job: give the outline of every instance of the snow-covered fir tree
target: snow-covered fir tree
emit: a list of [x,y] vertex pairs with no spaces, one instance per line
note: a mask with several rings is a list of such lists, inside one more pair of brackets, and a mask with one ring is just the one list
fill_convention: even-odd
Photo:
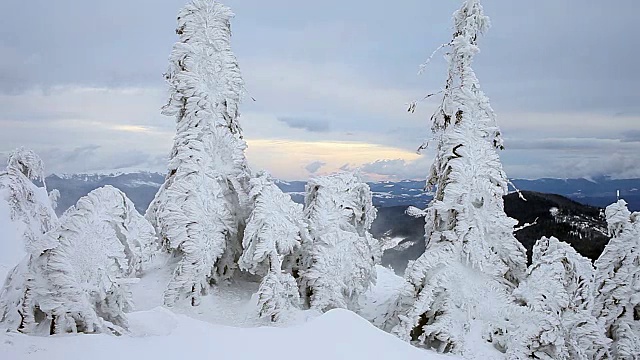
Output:
[[[528,268],[527,277],[514,292],[516,299],[535,313],[530,320],[536,322],[537,332],[523,336],[522,332],[516,330],[513,335],[513,341],[508,353],[517,358],[552,359],[577,359],[592,360],[609,358],[608,347],[609,341],[604,334],[604,329],[593,314],[594,298],[594,270],[590,260],[579,255],[571,246],[552,237],[539,239],[533,248],[532,265]],[[527,325],[517,325],[523,328]]]
[[305,216],[308,222],[310,231],[310,241],[302,244],[302,253],[299,263],[300,281],[304,301],[311,307],[324,311],[334,308],[344,308],[356,311],[359,309],[359,298],[376,279],[375,265],[380,262],[382,252],[380,243],[370,235],[369,230],[377,212],[372,203],[372,195],[369,186],[352,173],[345,172],[337,174],[311,179],[306,186],[305,205]]
[[[52,203],[49,197],[44,180],[44,166],[42,160],[30,149],[20,148],[13,151],[9,156],[6,171],[0,174],[0,201],[6,201],[10,209],[11,221],[22,223],[22,240],[4,238],[3,241],[22,241],[27,252],[37,251],[38,238],[55,226],[58,220]],[[60,193],[55,190],[51,193],[54,197]]]
[[613,237],[595,263],[596,271],[595,279],[596,285],[594,315],[604,322],[605,334],[612,340],[611,351],[614,359],[637,359],[640,353],[640,213],[636,212],[632,213],[627,209],[627,204],[623,199],[607,207],[605,212],[610,233]]
[[206,0],[194,0],[179,12],[177,32],[180,39],[174,46],[170,58],[170,65],[166,77],[171,92],[170,99],[163,109],[163,114],[176,117],[176,134],[169,162],[167,178],[147,211],[146,216],[154,226],[165,248],[175,256],[178,262],[171,281],[165,293],[165,304],[170,305],[181,299],[188,299],[192,305],[198,305],[202,294],[206,294],[211,284],[231,277],[242,250],[242,233],[247,214],[249,172],[244,155],[245,143],[242,139],[238,108],[244,83],[237,62],[230,45],[230,20],[233,14],[229,8],[217,2]]
[[[473,58],[479,51],[477,40],[489,27],[489,20],[478,0],[467,0],[459,10],[454,13],[454,35],[447,47],[446,57],[449,67],[442,101],[432,118],[432,128],[437,144],[436,154],[427,185],[436,189],[434,198],[425,212],[426,252],[408,267],[405,277],[413,289],[408,300],[406,294],[399,296],[396,307],[389,315],[388,326],[393,326],[393,332],[403,339],[416,341],[421,344],[438,350],[463,354],[473,350],[464,340],[478,326],[483,334],[491,334],[497,331],[495,327],[502,321],[504,306],[510,302],[509,293],[524,277],[526,270],[526,251],[513,235],[513,229],[517,222],[505,215],[502,198],[507,192],[507,180],[497,152],[503,145],[495,114],[482,90],[472,67]],[[493,305],[486,300],[492,299]]]
[[120,191],[110,186],[95,190],[79,200],[75,206],[66,211],[56,227],[36,239],[34,249],[8,276],[0,295],[0,320],[9,327],[25,333],[57,334],[71,332],[106,332],[120,334],[128,327],[125,312],[132,308],[127,285],[153,253],[156,240],[153,228],[135,209],[132,202]]
[[249,195],[253,208],[244,233],[243,245],[244,251],[239,261],[240,269],[263,277],[258,292],[258,303],[260,316],[269,318],[273,321],[279,320],[286,311],[300,306],[300,297],[297,284],[292,274],[292,267],[283,268],[283,264],[292,264],[302,241],[302,237],[306,238],[308,233],[302,212],[302,205],[294,203],[288,194],[283,193],[277,186],[268,174],[260,172],[250,181],[251,189]]

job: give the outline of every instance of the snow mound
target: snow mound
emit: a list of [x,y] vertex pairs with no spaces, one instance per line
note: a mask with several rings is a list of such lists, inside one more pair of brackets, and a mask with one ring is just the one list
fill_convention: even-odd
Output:
[[[267,327],[249,328],[238,328],[211,324],[180,315],[160,307],[154,309],[130,314],[130,324],[133,336],[85,335],[42,337],[31,337],[16,333],[0,333],[0,352],[3,358],[17,360],[83,359],[102,360],[152,359],[157,360],[189,357],[243,360],[264,359],[280,359],[289,354],[303,357],[307,360],[334,359],[419,359],[424,360],[452,358],[416,348],[380,330],[350,311],[338,309],[330,311],[314,320],[299,326],[284,328]],[[277,344],[287,344],[285,349]]]

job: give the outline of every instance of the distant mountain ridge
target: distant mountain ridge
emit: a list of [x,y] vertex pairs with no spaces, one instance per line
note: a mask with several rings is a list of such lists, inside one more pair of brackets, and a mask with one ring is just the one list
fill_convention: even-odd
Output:
[[[516,237],[528,250],[529,258],[534,243],[542,236],[554,236],[571,244],[583,255],[592,259],[597,258],[609,239],[606,233],[606,224],[601,214],[602,208],[614,202],[616,198],[616,191],[620,190],[622,197],[629,202],[632,210],[640,211],[640,200],[635,194],[640,186],[640,179],[620,180],[601,179],[595,182],[583,179],[556,179],[516,180],[512,181],[522,192],[528,201],[522,201],[515,192],[505,196],[505,210],[508,215],[520,221],[520,225],[536,222],[534,225],[516,232]],[[384,253],[383,264],[390,265],[399,273],[403,272],[408,262],[415,259],[424,252],[424,219],[410,217],[404,213],[408,206],[426,207],[432,196],[423,191],[424,181],[405,180],[396,182],[385,181],[369,183],[373,193],[374,204],[378,209],[378,217],[372,226],[372,234],[377,238],[392,239],[397,245]],[[123,191],[134,203],[139,212],[144,213],[165,178],[163,174],[150,172],[135,172],[109,175],[94,174],[50,175],[45,180],[49,189],[59,189],[61,196],[56,211],[60,214],[93,189],[106,185],[111,185]],[[277,185],[285,192],[289,193],[294,201],[303,203],[306,181],[286,181],[276,180]],[[599,207],[590,206],[583,203],[599,205]]]
[[55,212],[60,214],[76,203],[79,198],[87,194],[94,189],[107,185],[111,185],[121,190],[132,200],[135,205],[137,210],[143,214],[164,181],[164,174],[149,172],[136,172],[134,173],[105,175],[99,174],[72,174],[58,175],[54,174],[46,177],[45,181],[49,190],[58,189],[61,195]]
[[[61,213],[76,202],[79,198],[94,189],[106,185],[111,185],[123,191],[136,204],[136,208],[141,212],[145,211],[158,189],[164,181],[164,175],[159,172],[137,172],[113,174],[79,174],[51,175],[45,178],[49,189],[57,189],[61,192],[61,196],[57,212]],[[629,179],[619,180],[602,177],[593,180],[581,179],[552,179],[546,178],[534,180],[512,179],[513,183],[518,189],[543,193],[562,195],[583,204],[604,207],[616,201],[616,192],[620,190],[620,196],[628,202],[631,211],[640,211],[640,179]],[[374,205],[378,207],[413,206],[424,208],[432,198],[424,189],[425,181],[404,180],[395,182],[387,181],[369,183],[373,193]],[[277,181],[277,185],[285,192],[290,194],[293,200],[299,203],[303,202],[306,181]]]
[[[522,191],[526,201],[522,200],[515,192],[505,196],[505,211],[507,215],[519,221],[519,226],[524,228],[515,232],[515,236],[525,247],[530,261],[533,246],[537,240],[544,236],[549,237],[553,236],[572,245],[580,254],[592,260],[597,259],[608,242],[607,225],[601,208],[581,204],[563,196],[526,191]],[[425,222],[423,218],[414,218],[406,214],[404,206],[378,208],[378,217],[372,227],[372,235],[377,238],[393,240],[396,246],[386,251],[382,261],[383,265],[390,265],[398,273],[404,272],[408,262],[417,259],[425,250],[425,233],[424,228]]]

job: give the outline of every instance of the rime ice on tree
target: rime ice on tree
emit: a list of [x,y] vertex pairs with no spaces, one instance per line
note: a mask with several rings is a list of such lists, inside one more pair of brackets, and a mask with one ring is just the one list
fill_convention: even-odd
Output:
[[77,204],[65,212],[58,225],[36,239],[36,247],[8,276],[0,295],[0,320],[10,327],[25,333],[54,334],[73,332],[108,332],[122,334],[127,326],[126,312],[131,308],[127,282],[138,273],[154,251],[155,238],[153,228],[135,209],[132,202],[120,191],[109,186],[95,190],[79,200]]
[[291,266],[286,266],[292,263],[294,257],[301,244],[302,237],[308,237],[308,231],[302,215],[302,206],[293,202],[288,194],[284,194],[275,184],[267,173],[259,173],[250,181],[251,189],[249,196],[254,205],[244,233],[243,245],[244,251],[239,261],[240,268],[254,274],[264,276],[258,291],[259,312],[260,316],[269,318],[273,321],[278,321],[286,310],[300,306],[300,298],[297,283],[293,276]]
[[[51,202],[47,193],[46,184],[44,184],[44,166],[42,160],[31,150],[23,148],[15,149],[9,156],[5,174],[0,172],[0,197],[7,197],[1,201],[6,200],[10,207],[12,220],[24,223],[23,241],[26,252],[38,252],[38,238],[56,225],[58,220]],[[55,196],[57,190],[53,190],[51,195]],[[42,186],[38,186],[33,182],[40,182]]]
[[342,173],[310,180],[307,185],[305,200],[305,214],[309,225],[311,241],[302,245],[301,274],[302,291],[309,306],[325,311],[334,308],[346,308],[356,311],[359,307],[358,299],[376,279],[375,264],[379,263],[382,253],[380,244],[368,233],[372,223],[376,216],[376,210],[373,206],[370,188],[352,173]]
[[526,268],[525,250],[512,234],[516,222],[504,213],[502,196],[507,193],[507,179],[496,150],[502,148],[502,140],[495,116],[488,99],[481,90],[472,66],[473,58],[478,52],[477,38],[489,28],[489,22],[478,0],[467,0],[454,15],[454,34],[446,53],[449,69],[442,102],[432,117],[432,127],[437,143],[436,155],[427,184],[436,188],[435,195],[426,212],[426,252],[410,265],[404,277],[413,287],[412,300],[402,296],[398,299],[396,312],[389,315],[391,323],[397,323],[392,331],[405,340],[412,339],[441,351],[464,353],[470,349],[464,341],[472,323],[482,323],[484,332],[491,333],[491,317],[500,316],[501,310],[489,311],[481,307],[490,298],[498,299],[494,307],[507,302],[507,295],[524,276]]
[[607,207],[605,212],[610,233],[613,237],[595,263],[596,271],[595,279],[596,285],[594,315],[604,322],[606,335],[613,341],[611,345],[611,354],[618,359],[634,359],[640,352],[640,213],[629,211],[624,200],[619,201]]
[[609,342],[597,318],[593,315],[594,303],[594,270],[590,260],[581,256],[568,244],[553,238],[542,238],[536,242],[533,249],[532,264],[529,268],[527,277],[514,292],[516,299],[531,310],[530,319],[521,318],[526,324],[517,324],[518,329],[513,335],[508,354],[515,358],[583,359],[588,360],[607,359]]
[[201,295],[206,293],[211,284],[231,277],[236,267],[242,248],[240,235],[247,215],[247,199],[249,172],[244,155],[245,144],[241,136],[241,128],[238,122],[238,110],[243,84],[238,65],[230,46],[230,20],[233,15],[230,9],[217,2],[202,0],[194,0],[178,13],[177,33],[181,39],[174,45],[170,58],[170,65],[166,77],[171,92],[170,99],[163,109],[163,114],[176,117],[176,132],[166,180],[148,209],[146,216],[154,226],[165,248],[174,254],[179,260],[171,281],[165,293],[165,304],[170,305],[181,299],[189,299],[192,305],[197,305]]

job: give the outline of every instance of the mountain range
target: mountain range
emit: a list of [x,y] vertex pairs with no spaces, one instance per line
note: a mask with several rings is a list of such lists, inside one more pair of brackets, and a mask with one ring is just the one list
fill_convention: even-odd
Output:
[[[515,191],[505,197],[505,211],[509,216],[518,220],[521,230],[516,231],[516,238],[527,248],[529,259],[534,242],[543,236],[554,236],[569,243],[582,255],[593,260],[599,256],[609,239],[605,220],[601,209],[617,200],[617,191],[628,203],[631,210],[640,211],[640,179],[617,180],[607,178],[591,179],[545,179],[531,180],[513,179],[511,184],[520,190],[526,201],[522,200]],[[431,199],[429,193],[424,191],[424,181],[405,180],[396,182],[385,181],[369,183],[373,193],[373,201],[378,210],[378,216],[371,229],[373,236],[395,243],[393,247],[385,252],[382,265],[391,266],[397,273],[402,273],[410,260],[415,260],[425,250],[424,231],[424,219],[411,217],[404,212],[408,206],[425,208]],[[101,175],[94,174],[50,175],[45,180],[49,189],[58,189],[61,194],[56,211],[60,214],[76,203],[79,198],[94,189],[106,185],[111,185],[120,189],[132,200],[139,212],[144,213],[164,179],[164,174],[149,172],[136,172],[123,174]],[[277,181],[277,185],[296,202],[303,203],[306,181]]]
[[[58,212],[62,212],[75,203],[82,196],[94,189],[106,185],[112,185],[123,191],[135,203],[138,210],[143,213],[164,180],[164,174],[152,172],[134,172],[121,174],[95,174],[51,175],[46,178],[48,189],[59,189],[61,196],[58,207]],[[640,211],[640,179],[629,179],[621,180],[602,177],[595,179],[554,179],[546,178],[534,180],[513,179],[512,183],[517,189],[544,193],[561,195],[583,204],[599,207],[604,207],[616,201],[618,192],[629,204],[630,211]],[[373,199],[375,207],[414,206],[421,208],[426,207],[431,198],[430,194],[424,190],[425,181],[404,180],[395,182],[387,181],[369,183],[373,194]],[[293,200],[299,203],[303,202],[306,181],[277,181],[278,186],[285,192],[290,194]]]
[[[507,215],[519,221],[515,236],[524,246],[527,250],[528,260],[530,261],[533,246],[537,240],[544,236],[549,237],[553,236],[572,245],[578,253],[592,260],[597,259],[608,242],[607,225],[601,208],[581,204],[563,196],[529,191],[522,191],[523,199],[515,192],[505,196],[505,211]],[[417,259],[425,251],[425,222],[423,218],[416,218],[406,215],[406,206],[378,207],[378,216],[371,229],[372,235],[379,239],[384,239],[396,245],[384,252],[382,263],[386,266],[390,266],[398,273],[403,273],[409,261]]]

